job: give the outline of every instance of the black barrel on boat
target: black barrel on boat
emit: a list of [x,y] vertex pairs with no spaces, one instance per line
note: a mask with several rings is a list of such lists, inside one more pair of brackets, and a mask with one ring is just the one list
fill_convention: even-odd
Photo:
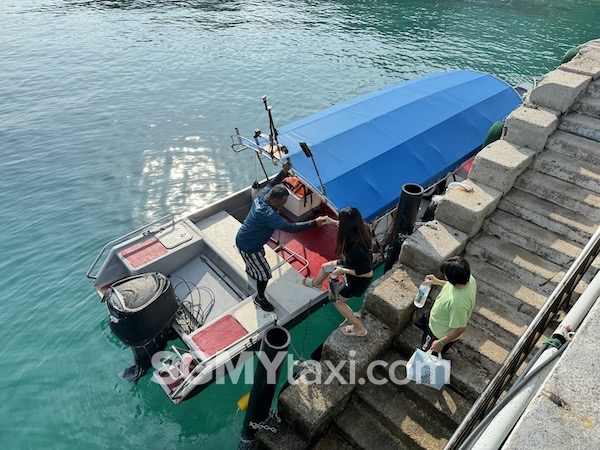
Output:
[[103,298],[108,307],[110,328],[116,336],[126,344],[132,347],[143,347],[154,339],[167,327],[171,325],[179,305],[173,288],[168,278],[160,273],[145,273],[120,280],[112,285],[107,291]]

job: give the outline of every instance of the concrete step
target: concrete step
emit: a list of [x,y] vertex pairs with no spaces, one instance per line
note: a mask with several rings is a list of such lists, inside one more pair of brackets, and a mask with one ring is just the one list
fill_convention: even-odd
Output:
[[526,170],[516,181],[515,186],[522,190],[563,207],[581,214],[596,222],[600,222],[600,195],[556,178],[530,170]]
[[573,110],[585,115],[598,119],[600,119],[600,97],[594,96],[586,96],[576,101],[572,108]]
[[543,293],[551,293],[558,282],[555,277],[563,272],[561,267],[535,254],[516,245],[502,240],[485,232],[481,231],[475,238],[470,241],[466,248],[466,253],[486,260],[523,284]]
[[484,259],[474,256],[469,258],[471,271],[477,282],[478,291],[489,298],[493,298],[497,303],[520,312],[527,317],[534,317],[547,299],[547,294],[524,285],[514,277],[510,276],[504,271],[489,263]]
[[[504,343],[499,343],[495,337],[479,332],[470,325],[465,333],[453,347],[458,351],[447,358],[452,361],[451,380],[450,385],[470,401],[474,401],[487,385],[508,353],[511,346]],[[396,347],[404,357],[409,358],[421,344],[422,331],[413,325],[408,325],[395,342]],[[473,334],[477,335],[478,339],[470,339]]]
[[[313,450],[320,450],[343,449],[349,449],[353,448],[351,443],[345,438],[344,434],[337,426],[333,425],[325,433],[314,445],[310,447]],[[279,450],[283,449],[287,450],[290,448],[285,446],[280,446],[275,450]]]
[[598,223],[584,215],[565,208],[549,201],[519,189],[512,189],[501,201],[498,206],[498,210],[506,211],[525,220],[564,237],[564,238],[580,244],[585,245],[589,240],[598,227]]
[[478,290],[477,301],[470,322],[478,328],[495,336],[508,332],[515,343],[527,328],[533,317],[528,317],[510,307],[497,302],[489,291]]
[[558,126],[558,130],[566,131],[595,141],[600,142],[600,120],[594,118],[586,115],[580,114],[576,112],[572,112],[562,116]]
[[[466,249],[467,253],[485,258],[492,264],[507,272],[511,276],[516,277],[522,284],[549,296],[565,275],[567,271],[582,250],[583,246],[560,238],[552,234],[543,236],[543,231],[534,229],[524,224],[519,227],[515,226],[515,232],[511,237],[509,229],[508,234],[510,240],[505,236],[491,235],[485,229],[469,243]],[[579,298],[600,268],[600,257],[596,257],[573,292],[573,300]],[[522,231],[527,227],[538,238],[539,242],[528,238],[527,233]],[[560,264],[566,257],[572,259],[566,264]],[[498,220],[495,231],[504,225]],[[491,217],[495,214],[507,214],[496,211]],[[530,251],[536,247],[536,252]],[[482,244],[477,241],[483,239]]]
[[[469,261],[475,261],[475,257],[482,259],[504,272],[506,276],[514,278],[516,282],[521,284],[523,288],[538,292],[547,298],[562,280],[569,267],[562,268],[556,264],[513,244],[503,241],[498,237],[489,235],[485,231],[481,231],[467,246],[466,251]],[[573,302],[585,291],[595,274],[600,270],[600,256],[593,261],[589,270],[585,273],[573,292]],[[489,274],[484,275],[476,274],[483,283],[489,280],[494,280],[493,285],[505,300],[504,290],[500,287],[501,283],[492,278]],[[539,308],[525,303],[518,310],[523,313],[529,315],[535,314]],[[514,299],[508,299],[506,304],[514,304]],[[546,301],[539,298],[540,306]]]
[[343,412],[334,419],[334,425],[346,441],[350,442],[351,447],[347,448],[368,450],[375,449],[397,449],[406,450],[414,448],[407,442],[403,439],[395,435],[380,423],[378,419],[368,407],[362,405],[355,400],[351,400],[346,406]]
[[587,92],[586,90],[587,95],[593,96],[600,97],[600,78],[596,80],[591,82],[588,87]]
[[[269,426],[273,426],[277,431],[276,433],[264,429],[258,430],[255,436],[258,446],[258,448],[272,450],[279,450],[283,448],[291,450],[305,450],[309,448],[309,443],[302,437],[297,434],[284,422],[280,424],[273,421],[268,423]],[[324,449],[327,447],[321,447]]]
[[485,330],[481,330],[475,322],[470,322],[466,330],[459,340],[454,345],[457,351],[468,359],[480,364],[491,373],[496,373],[515,343],[517,339],[507,331],[505,330],[493,335]]
[[513,243],[564,268],[570,267],[575,259],[579,254],[583,246],[566,239],[559,235],[521,218],[501,210],[496,210],[486,221],[483,228],[488,234],[496,236],[504,241]]
[[[407,395],[405,391],[397,389],[391,384],[376,385],[368,382],[357,389],[355,397],[374,416],[394,435],[403,441],[408,447],[423,449],[442,449],[447,442],[457,425],[447,422],[445,417],[432,407],[427,400],[416,400]],[[435,391],[429,387],[429,391]]]
[[387,385],[395,388],[411,398],[416,402],[424,406],[420,409],[429,410],[428,414],[432,416],[439,414],[443,417],[444,422],[451,428],[456,428],[462,421],[470,409],[472,402],[468,400],[461,394],[447,385],[438,391],[414,382],[401,383],[394,380],[399,380],[402,382],[406,380],[406,366],[405,364],[408,359],[392,348],[385,353],[381,359],[385,362],[386,366],[378,366],[375,372],[375,374],[379,380],[387,380]]
[[[497,298],[497,293],[489,284],[482,282],[477,284],[477,302],[470,321],[475,327],[488,332],[494,336],[498,336],[505,332],[509,332],[514,340],[515,344],[527,329],[535,317],[539,310],[531,310],[530,315],[517,311]],[[544,339],[550,338],[554,329],[546,331],[543,336]],[[536,343],[536,347],[541,347],[541,343]]]
[[597,142],[586,138],[562,131],[558,130],[550,136],[546,144],[545,148],[570,157],[578,159],[600,167],[600,147]]
[[[472,316],[471,321],[476,327],[497,337],[503,331],[509,332],[515,343],[521,337],[535,317],[536,314],[526,315],[498,302],[492,294],[488,297],[487,294],[478,295],[477,300],[477,304]],[[551,333],[543,336],[547,338],[551,337]]]
[[[550,150],[546,150],[538,154],[534,159],[531,168],[537,171],[565,181],[596,193],[600,193],[600,166],[599,166],[575,159]],[[596,145],[600,146],[600,143]]]

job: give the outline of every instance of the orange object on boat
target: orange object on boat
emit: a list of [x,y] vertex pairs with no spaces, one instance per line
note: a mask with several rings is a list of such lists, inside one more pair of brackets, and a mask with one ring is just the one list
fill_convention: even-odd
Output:
[[282,181],[291,192],[295,195],[300,198],[304,198],[307,193],[307,189],[305,185],[295,176],[291,176],[283,179]]

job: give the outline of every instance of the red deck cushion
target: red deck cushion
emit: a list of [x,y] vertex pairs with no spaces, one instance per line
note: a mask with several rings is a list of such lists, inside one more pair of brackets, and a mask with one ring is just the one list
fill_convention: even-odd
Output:
[[207,356],[211,356],[224,349],[247,334],[249,334],[238,321],[232,315],[227,315],[202,329],[192,337],[193,341],[202,352]]
[[157,259],[167,253],[166,247],[154,237],[153,237],[120,252],[122,255],[133,268],[138,268],[148,263]]

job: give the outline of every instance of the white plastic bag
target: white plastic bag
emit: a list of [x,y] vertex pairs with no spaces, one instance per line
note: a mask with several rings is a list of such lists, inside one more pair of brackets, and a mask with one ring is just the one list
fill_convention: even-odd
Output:
[[410,358],[407,364],[407,378],[417,383],[425,385],[439,390],[450,381],[451,361],[444,359],[440,356],[434,356],[431,350],[427,352],[417,349]]

